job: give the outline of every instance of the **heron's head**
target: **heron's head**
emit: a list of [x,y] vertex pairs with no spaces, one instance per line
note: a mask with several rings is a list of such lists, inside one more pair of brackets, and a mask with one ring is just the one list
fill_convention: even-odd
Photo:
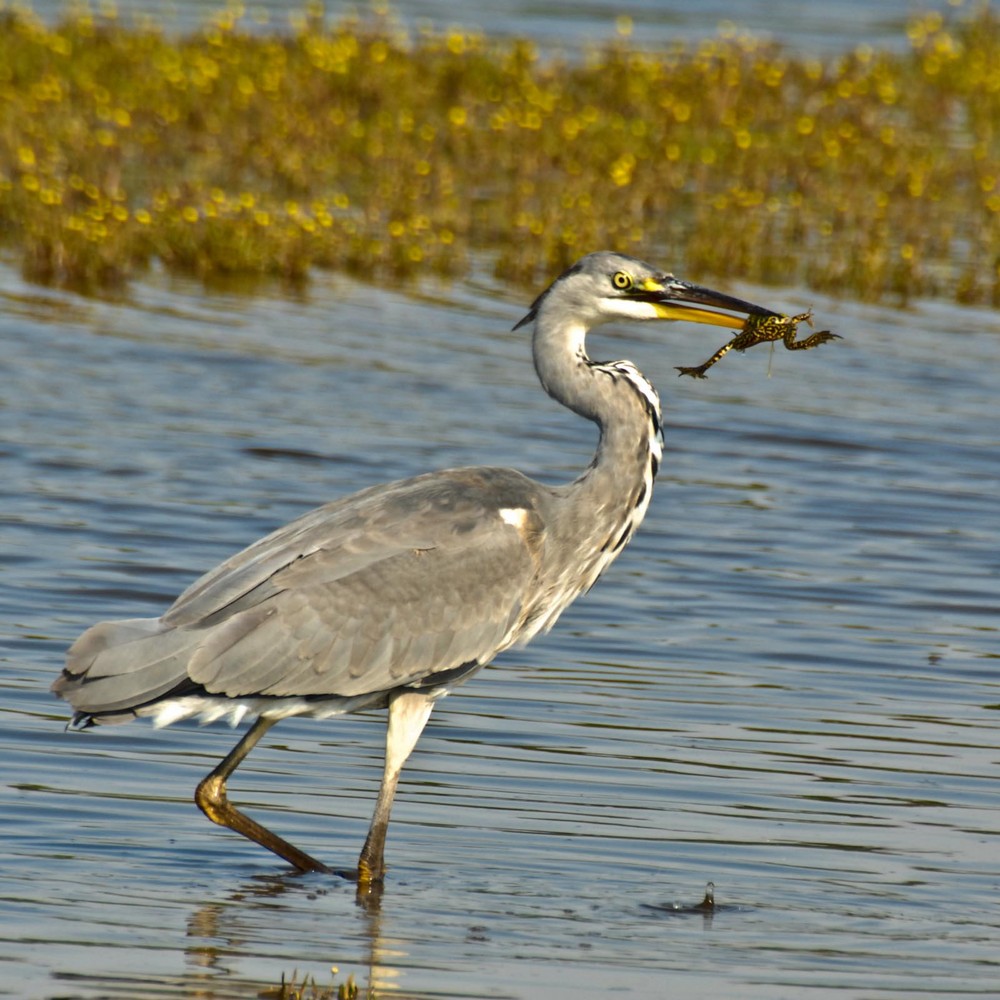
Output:
[[585,256],[561,275],[536,299],[527,315],[516,325],[515,329],[532,322],[544,312],[587,328],[618,319],[641,320],[685,320],[740,330],[747,314],[776,315],[773,311],[746,301],[679,279],[638,259],[613,252],[597,252]]

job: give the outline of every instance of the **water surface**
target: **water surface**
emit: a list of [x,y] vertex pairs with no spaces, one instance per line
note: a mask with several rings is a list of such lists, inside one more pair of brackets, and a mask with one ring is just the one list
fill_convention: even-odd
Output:
[[[548,481],[568,480],[589,460],[593,432],[537,389],[523,332],[509,333],[527,303],[482,279],[408,294],[324,276],[301,297],[228,295],[154,276],[116,304],[37,289],[0,269],[3,457],[0,509],[2,861],[0,876],[0,993],[18,997],[250,997],[296,970],[329,983],[331,964],[384,995],[431,997],[752,996],[992,996],[1000,987],[996,944],[1000,923],[998,475],[1000,328],[994,313],[926,303],[905,312],[833,302],[793,291],[732,286],[731,291],[790,312],[808,306],[846,339],[801,356],[765,347],[725,359],[704,383],[674,378],[673,365],[703,361],[725,333],[684,325],[622,329],[591,340],[594,357],[632,356],[662,389],[668,425],[665,466],[643,531],[595,589],[529,650],[509,654],[439,706],[404,775],[387,849],[391,872],[380,910],[356,906],[352,887],[320,876],[295,876],[260,848],[206,822],[190,801],[194,785],[237,738],[227,727],[126,725],[89,734],[64,733],[65,709],[46,694],[67,643],[94,619],[158,614],[197,573],[310,506],[375,482],[436,467],[482,462],[511,464]],[[277,727],[232,781],[233,799],[332,865],[350,865],[363,839],[379,776],[383,720],[376,714],[328,722],[288,721]],[[722,907],[713,918],[672,909],[698,902],[709,880]]]
[[[545,51],[573,52],[591,44],[602,43],[617,36],[623,14],[630,18],[633,42],[653,47],[680,40],[696,43],[720,30],[740,30],[789,45],[801,53],[833,55],[860,45],[898,50],[907,46],[904,28],[910,16],[930,9],[947,10],[946,2],[917,3],[912,0],[882,0],[877,4],[864,0],[707,0],[694,4],[677,0],[631,0],[627,5],[603,0],[464,0],[460,6],[451,0],[391,0],[390,4],[336,0],[325,0],[326,15],[333,21],[373,9],[387,9],[410,30],[459,28],[483,32],[492,37],[524,37],[534,39]],[[173,29],[192,30],[227,6],[222,0],[119,0],[115,6],[125,17],[146,16]],[[249,28],[262,21],[270,28],[287,26],[290,12],[298,15],[307,3],[290,4],[282,0],[263,0],[245,5],[250,14],[243,22]],[[61,0],[33,0],[32,8],[51,20],[67,7]]]

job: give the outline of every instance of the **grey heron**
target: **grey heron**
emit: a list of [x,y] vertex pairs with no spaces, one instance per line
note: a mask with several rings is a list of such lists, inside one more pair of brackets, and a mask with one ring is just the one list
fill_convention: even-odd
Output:
[[687,320],[740,330],[747,316],[778,316],[762,307],[685,281],[632,257],[603,251],[583,257],[541,293],[514,329],[531,325],[534,366],[547,394],[599,428],[599,443],[590,465],[570,484],[548,487],[506,467],[455,468],[369,488],[305,514],[232,557],[193,583],[160,618],[99,622],[78,637],[52,690],[75,709],[72,726],[80,728],[149,716],[159,726],[190,717],[254,721],[235,747],[198,786],[194,800],[209,819],[261,844],[301,871],[333,871],[241,812],[226,797],[227,780],[265,733],[280,719],[299,715],[322,718],[373,708],[389,708],[384,772],[371,823],[354,876],[362,888],[383,881],[384,844],[397,781],[436,701],[488,664],[498,653],[550,629],[567,605],[592,585],[626,545],[645,515],[662,454],[661,413],[656,389],[630,361],[592,362],[584,348],[587,330],[609,321]]

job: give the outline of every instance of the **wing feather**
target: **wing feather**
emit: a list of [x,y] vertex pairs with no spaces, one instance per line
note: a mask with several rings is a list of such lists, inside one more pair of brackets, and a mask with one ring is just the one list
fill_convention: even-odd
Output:
[[262,605],[240,611],[213,627],[195,651],[188,668],[190,678],[212,692],[236,697],[253,693],[277,696],[332,694],[346,697],[399,686],[431,673],[474,661],[485,662],[506,644],[520,617],[523,596],[533,577],[534,563],[516,530],[495,517],[428,549],[393,551],[346,576],[326,572],[336,565],[335,554],[324,549],[301,559],[272,578],[275,591]]
[[388,690],[469,664],[485,663],[515,640],[537,581],[544,549],[544,509],[550,492],[510,469],[466,469],[438,473],[374,488],[314,510],[237,554],[187,588],[161,619],[132,622],[103,622],[88,630],[71,649],[66,669],[53,688],[84,715],[147,706],[192,682],[211,694],[227,696],[357,696]]

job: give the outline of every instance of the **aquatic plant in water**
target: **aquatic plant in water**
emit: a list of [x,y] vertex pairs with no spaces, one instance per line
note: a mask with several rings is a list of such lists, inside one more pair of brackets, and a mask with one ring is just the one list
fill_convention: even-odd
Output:
[[466,273],[474,253],[506,280],[534,283],[596,247],[666,253],[686,274],[791,283],[866,299],[943,295],[963,302],[1000,303],[1000,23],[989,4],[913,19],[901,54],[862,47],[827,60],[809,58],[730,29],[694,45],[679,43],[649,51],[629,35],[571,57],[541,56],[530,41],[495,40],[462,31],[407,33],[388,13],[328,24],[317,6],[276,27],[234,4],[194,32],[179,37],[146,20],[131,22],[78,5],[52,26],[21,7],[0,10],[0,240],[34,280],[101,290],[126,282],[155,260],[168,269],[199,275],[266,274],[304,281],[312,268],[342,269],[380,280]]

